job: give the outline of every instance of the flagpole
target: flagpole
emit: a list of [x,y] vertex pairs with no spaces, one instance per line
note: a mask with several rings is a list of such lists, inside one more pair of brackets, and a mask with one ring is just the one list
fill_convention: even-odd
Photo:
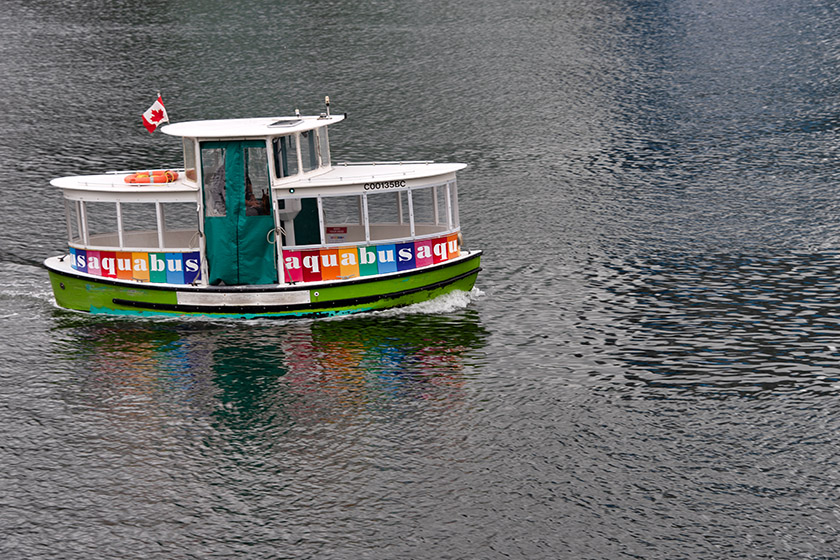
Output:
[[[161,100],[161,104],[163,104],[162,102],[161,93],[159,89],[157,92],[157,98]],[[169,123],[171,122],[170,118],[169,120],[168,109],[166,112],[166,122]]]

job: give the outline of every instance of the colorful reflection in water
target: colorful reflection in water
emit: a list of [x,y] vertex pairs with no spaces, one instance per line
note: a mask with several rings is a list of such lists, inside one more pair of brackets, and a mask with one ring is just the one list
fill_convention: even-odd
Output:
[[63,318],[56,329],[62,352],[74,366],[74,378],[85,390],[72,392],[100,410],[151,417],[170,416],[211,418],[232,428],[328,421],[368,414],[388,414],[415,403],[426,403],[433,408],[452,407],[461,402],[476,352],[480,352],[486,335],[476,315],[465,310],[456,317],[427,316],[358,318],[344,320],[274,324],[268,323],[134,322],[73,317]]
[[382,410],[402,402],[423,401],[450,406],[461,401],[466,377],[465,369],[469,354],[481,345],[483,333],[476,323],[453,323],[426,316],[420,324],[404,319],[386,321],[368,320],[316,323],[306,331],[282,339],[289,387],[306,408],[317,406],[328,413],[365,410]]

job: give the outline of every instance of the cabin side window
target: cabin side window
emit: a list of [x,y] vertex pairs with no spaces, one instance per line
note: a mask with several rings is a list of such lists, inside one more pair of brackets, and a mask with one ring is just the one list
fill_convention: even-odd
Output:
[[201,152],[202,162],[202,174],[204,185],[204,201],[205,217],[222,217],[226,215],[225,189],[225,148],[203,148]]
[[411,190],[414,221],[416,226],[425,225],[434,225],[435,221],[436,205],[434,204],[435,200],[435,190],[433,186],[429,188],[422,188]]
[[294,136],[285,136],[274,139],[273,143],[274,161],[277,179],[291,176],[298,174],[298,165],[296,144]]
[[189,249],[198,247],[198,216],[195,203],[123,203],[119,205],[120,218],[123,228],[121,247],[137,249]]
[[450,229],[454,227],[454,223],[452,218],[452,214],[450,210],[451,202],[451,198],[449,192],[449,184],[435,187],[435,202],[436,206],[435,211],[435,224],[439,225],[443,225]]
[[353,245],[372,244],[402,240],[430,238],[451,232],[457,228],[457,204],[454,181],[445,184],[408,189],[390,190],[348,195],[326,195],[308,198],[284,198],[277,201],[278,216],[285,232],[283,246],[287,247],[319,244],[334,245]]
[[81,211],[81,202],[67,199],[65,199],[65,205],[68,233],[68,238],[71,244],[75,243],[80,244],[84,243],[84,234],[82,230]]
[[365,234],[363,208],[363,198],[360,194],[351,196],[338,196],[322,197],[321,205],[324,224],[325,238],[327,244],[338,244],[350,242],[365,242]]
[[83,203],[83,210],[90,242],[91,244],[106,245],[118,245],[110,239],[112,238],[116,239],[117,225],[117,205],[112,202],[103,202],[87,201]]
[[277,217],[280,219],[283,230],[282,234],[282,246],[317,245],[322,243],[319,213],[319,203],[317,197],[306,197],[302,198],[283,198],[276,201]]
[[324,127],[316,130],[319,142],[319,148],[321,167],[329,167],[331,164],[327,127]]
[[120,203],[119,208],[120,216],[123,229],[123,235],[122,246],[136,248],[155,248],[159,246],[157,230],[157,205],[153,203]]
[[457,226],[456,215],[454,204],[454,183],[411,190],[414,228],[416,236],[423,236],[453,229]]
[[198,247],[198,221],[199,217],[195,202],[174,202],[172,203],[161,203],[161,214],[163,218],[162,227],[167,240],[165,247],[178,247],[193,248]]
[[455,228],[460,226],[459,211],[457,189],[457,183],[453,180],[448,184],[449,204],[449,209],[451,213],[452,227]]
[[318,151],[317,136],[315,130],[305,131],[300,133],[300,147],[302,166],[302,171],[305,172],[311,171],[315,169],[319,166],[318,157]]
[[68,208],[70,243],[102,250],[122,250],[127,249],[151,251],[168,249],[191,250],[198,247],[198,227],[196,206],[194,202],[122,202],[68,201]]
[[373,241],[406,237],[411,235],[409,222],[410,218],[408,204],[408,191],[366,193],[368,218],[368,240]]
[[184,158],[185,176],[187,180],[195,182],[197,178],[196,171],[196,160],[195,141],[191,138],[183,138]]

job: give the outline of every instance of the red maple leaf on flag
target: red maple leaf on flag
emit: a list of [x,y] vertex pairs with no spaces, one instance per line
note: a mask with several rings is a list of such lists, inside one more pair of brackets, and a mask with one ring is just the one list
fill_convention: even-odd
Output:
[[142,118],[143,124],[149,133],[153,133],[161,122],[168,122],[169,120],[159,94],[157,99],[147,111],[143,113]]

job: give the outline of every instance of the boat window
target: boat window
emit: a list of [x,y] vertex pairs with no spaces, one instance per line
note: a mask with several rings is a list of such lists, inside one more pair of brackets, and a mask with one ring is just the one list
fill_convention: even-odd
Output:
[[435,224],[435,212],[436,206],[434,202],[434,196],[435,190],[433,186],[430,188],[418,188],[411,191],[414,220],[415,224]]
[[449,193],[450,207],[452,219],[452,227],[458,227],[460,223],[459,216],[459,211],[457,189],[457,184],[454,180],[449,183]]
[[455,205],[454,182],[447,184],[421,188],[411,189],[413,216],[413,235],[422,236],[438,233],[453,229],[457,226],[457,209]]
[[322,209],[324,216],[324,221],[326,225],[337,224],[362,224],[362,208],[361,196],[356,195],[352,196],[322,197]]
[[184,156],[185,175],[187,179],[194,182],[197,178],[196,173],[196,162],[195,141],[191,138],[183,138]]
[[302,171],[307,172],[317,168],[318,166],[318,156],[315,131],[306,131],[300,133],[300,147],[302,166]]
[[370,193],[366,194],[368,215],[368,226],[367,240],[374,241],[390,239],[406,238],[413,235],[410,225],[410,216],[408,200],[408,191],[393,191],[389,192]]
[[290,214],[293,218],[289,221],[284,221],[283,226],[286,232],[284,245],[315,245],[321,243],[320,224],[317,198],[313,197],[295,199],[286,199],[279,202],[281,212],[287,207],[293,209]]
[[160,204],[163,221],[163,235],[165,240],[164,247],[169,248],[178,248],[184,250],[195,249],[199,247],[198,225],[198,215],[197,206],[194,202],[164,203]]
[[266,151],[265,147],[251,147],[245,149],[245,199],[247,216],[268,215],[270,211],[270,201]]
[[275,169],[277,178],[282,178],[298,174],[298,166],[296,145],[294,136],[283,136],[274,140],[273,145]]
[[451,220],[449,217],[447,200],[448,202],[448,185],[441,185],[436,187],[435,186],[436,209],[435,220],[435,224],[443,225],[448,228],[452,227]]
[[368,239],[374,241],[390,239],[422,237],[438,234],[454,229],[457,225],[457,209],[454,191],[454,181],[448,184],[404,190],[372,193],[366,193],[368,224]]
[[80,220],[80,202],[65,199],[65,202],[69,239],[71,243],[78,243],[82,241],[83,237]]
[[120,246],[133,249],[176,248],[186,250],[198,247],[198,215],[195,203],[128,203],[122,202],[119,207],[122,229]]
[[[401,207],[401,198],[405,198],[405,194],[398,192],[384,192],[380,193],[367,193],[367,199],[368,215],[370,224],[398,224],[402,222],[400,219],[403,213]],[[407,221],[407,212],[404,217]]]
[[[157,209],[155,203],[150,203],[121,203],[120,207],[123,229],[126,233],[133,234],[129,237],[137,238],[136,234],[144,232],[153,232],[153,240],[156,239],[157,223]],[[141,243],[137,244],[129,242],[129,246],[149,246],[149,243]]]
[[166,231],[183,230],[197,231],[198,225],[198,218],[197,205],[193,202],[187,203],[162,203],[165,220],[165,227]]
[[328,167],[331,165],[327,127],[324,127],[317,130],[317,133],[319,141],[319,148],[321,164],[322,167]]
[[363,199],[361,195],[343,196],[322,197],[321,204],[324,226],[325,240],[327,244],[344,244],[350,242],[364,242],[366,238],[363,215]]
[[203,148],[201,153],[202,159],[202,174],[204,185],[204,197],[205,215],[209,217],[221,217],[226,215],[225,194],[225,148]]
[[117,223],[117,211],[115,202],[84,202],[84,209],[87,225],[89,235],[106,234],[112,234],[118,230]]
[[141,249],[145,250],[168,249],[192,250],[198,248],[198,214],[195,202],[174,202],[170,203],[150,202],[81,202],[67,201],[68,228],[71,243],[77,243],[93,247],[117,249]]

